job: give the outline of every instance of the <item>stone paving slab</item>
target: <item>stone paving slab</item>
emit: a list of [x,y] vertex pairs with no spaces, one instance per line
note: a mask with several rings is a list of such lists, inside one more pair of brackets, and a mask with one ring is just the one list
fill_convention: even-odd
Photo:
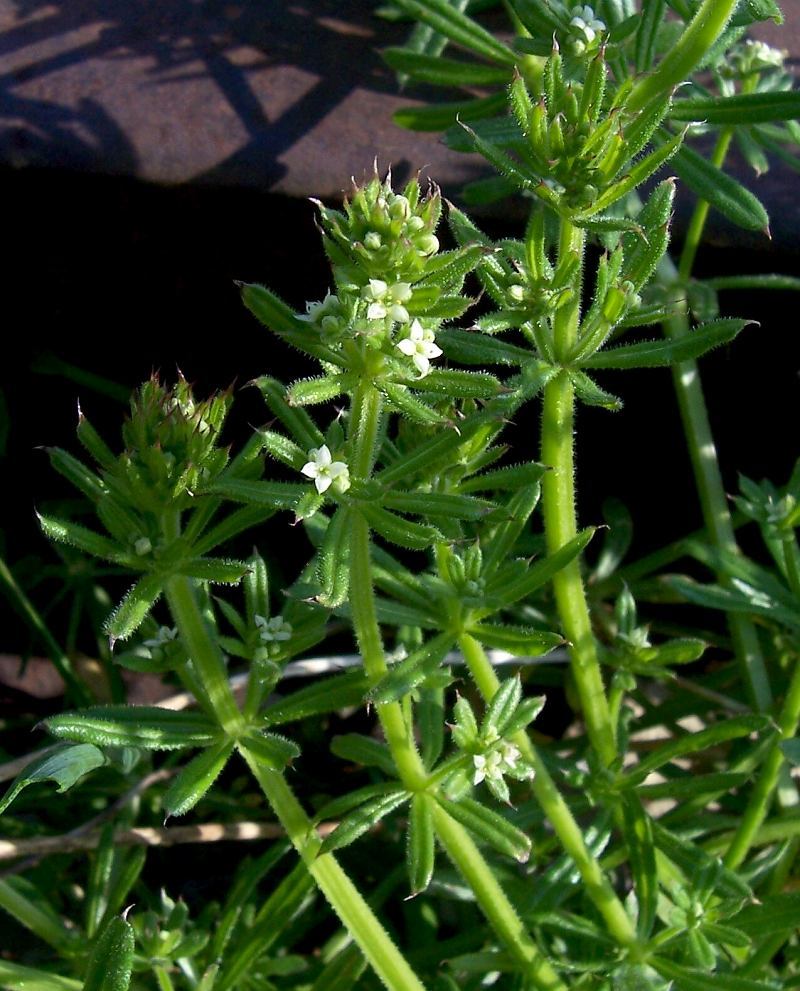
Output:
[[[376,49],[402,40],[408,29],[376,19],[369,0],[47,0],[0,0],[0,161],[18,167],[45,167],[131,176],[164,184],[191,183],[247,186],[297,196],[338,197],[350,174],[362,175],[376,156],[402,176],[424,166],[450,193],[485,171],[480,159],[448,151],[435,136],[402,131],[391,122],[392,111],[413,101],[398,92],[394,77],[381,62]],[[752,184],[774,214],[773,234],[783,245],[790,245],[800,217],[795,177],[776,170]],[[757,34],[796,55],[800,53],[800,0],[783,0],[788,26],[760,25]]]

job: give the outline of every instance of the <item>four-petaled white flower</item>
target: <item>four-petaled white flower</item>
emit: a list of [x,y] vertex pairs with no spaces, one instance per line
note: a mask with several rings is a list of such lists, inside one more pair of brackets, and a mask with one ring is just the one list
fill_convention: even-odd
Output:
[[399,341],[396,346],[403,354],[411,358],[419,373],[420,378],[428,374],[430,367],[430,360],[441,355],[442,351],[435,342],[434,332],[429,329],[424,329],[416,318],[412,323],[409,330],[409,336]]
[[484,781],[500,783],[506,773],[514,777],[520,779],[533,777],[533,769],[526,765],[518,766],[521,755],[519,749],[513,744],[504,739],[496,748],[484,754],[477,754],[473,756],[474,771],[473,780],[473,785],[477,785]]
[[407,323],[410,318],[407,310],[404,304],[410,300],[412,293],[411,284],[404,282],[399,282],[390,286],[385,281],[378,279],[370,279],[368,285],[362,290],[362,295],[369,303],[367,314],[367,320],[382,320],[388,317],[394,322]]
[[573,34],[578,37],[575,43],[576,53],[581,54],[596,41],[597,37],[607,29],[604,22],[595,16],[593,8],[588,5],[577,5],[572,8],[571,13],[570,27]]
[[255,624],[259,631],[259,637],[264,642],[283,642],[287,641],[292,637],[293,627],[280,616],[273,617],[268,619],[259,615],[255,615]]
[[349,469],[346,463],[339,461],[333,461],[331,453],[326,444],[317,449],[311,449],[308,453],[309,460],[301,469],[302,474],[314,481],[318,493],[323,494],[335,483],[336,491],[340,494],[344,493],[350,486]]

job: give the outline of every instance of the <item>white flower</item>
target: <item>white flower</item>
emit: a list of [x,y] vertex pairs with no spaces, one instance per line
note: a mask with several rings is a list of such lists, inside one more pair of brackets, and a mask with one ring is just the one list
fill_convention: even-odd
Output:
[[486,779],[493,780],[501,780],[503,775],[502,756],[498,751],[492,751],[486,755],[478,754],[473,757],[474,768],[473,785],[476,786]]
[[411,357],[420,377],[424,377],[430,371],[430,360],[441,355],[442,351],[435,343],[434,331],[428,329],[424,329],[419,321],[415,319],[412,323],[409,330],[409,336],[399,341],[396,346],[404,355]]
[[264,642],[283,642],[287,641],[291,638],[293,630],[292,626],[284,620],[282,616],[278,616],[268,619],[259,615],[255,615],[255,623],[259,630],[259,637]]
[[333,461],[331,453],[326,444],[318,449],[311,449],[308,453],[309,461],[301,469],[301,473],[314,481],[318,493],[323,494],[332,484],[336,483],[336,491],[340,494],[344,493],[350,486],[349,469],[346,463],[339,461]]
[[367,320],[381,320],[389,317],[393,322],[406,323],[410,320],[405,304],[412,296],[411,284],[399,281],[390,287],[385,281],[377,279],[370,279],[362,294],[369,303],[367,314]]
[[571,13],[570,27],[573,34],[577,36],[575,46],[577,54],[581,54],[596,41],[597,37],[607,29],[604,22],[595,16],[593,8],[588,5],[577,5],[572,8]]

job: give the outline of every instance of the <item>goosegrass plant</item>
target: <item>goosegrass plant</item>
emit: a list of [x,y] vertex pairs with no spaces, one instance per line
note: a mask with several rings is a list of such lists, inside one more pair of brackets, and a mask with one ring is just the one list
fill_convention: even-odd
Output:
[[[750,560],[739,553],[715,461],[694,361],[742,333],[748,320],[719,317],[714,292],[758,279],[699,285],[690,275],[709,206],[754,229],[768,226],[759,201],[720,169],[732,140],[761,168],[764,149],[790,157],[800,103],[776,53],[742,39],[751,22],[781,15],[771,0],[633,3],[620,0],[568,8],[553,0],[508,0],[512,40],[489,33],[472,15],[487,5],[397,0],[392,9],[420,20],[409,45],[385,55],[410,80],[496,91],[404,113],[403,123],[448,131],[450,144],[480,153],[499,173],[468,195],[522,194],[530,210],[522,238],[493,242],[462,209],[446,205],[454,248],[441,248],[444,202],[438,187],[413,179],[399,191],[377,173],[352,188],[340,210],[319,203],[320,232],[331,267],[331,290],[299,314],[264,285],[242,285],[243,302],[281,345],[295,347],[314,369],[287,386],[267,374],[255,380],[271,419],[235,451],[222,441],[232,391],[199,399],[184,379],[169,387],[155,375],[134,394],[119,454],[81,412],[77,436],[89,459],[53,448],[51,462],[91,503],[100,527],[41,512],[46,536],[138,577],[104,626],[117,664],[180,681],[194,707],[90,705],[46,718],[43,728],[57,741],[24,769],[1,804],[24,803],[27,787],[49,779],[74,796],[112,770],[129,785],[150,773],[143,797],[171,820],[221,798],[217,782],[248,768],[283,839],[241,869],[224,901],[194,917],[167,893],[128,909],[145,857],[115,849],[113,829],[105,828],[81,894],[83,922],[64,922],[65,905],[46,902],[40,879],[0,878],[0,907],[50,948],[36,964],[0,959],[0,983],[7,988],[84,989],[372,988],[651,989],[754,991],[797,986],[800,900],[790,888],[798,836],[797,795],[788,767],[797,760],[800,489],[796,473],[784,490],[743,480],[737,513],[762,529],[768,561]],[[707,522],[701,533],[642,562],[624,563],[629,523],[620,507],[610,508],[608,532],[577,526],[573,413],[578,402],[617,410],[622,404],[595,379],[606,370],[673,368]],[[342,773],[321,802],[304,787],[303,728],[356,711],[360,722],[328,743]],[[728,614],[732,638],[640,620],[653,590]],[[287,664],[351,636],[359,664],[292,690]],[[275,590],[268,555],[229,556],[248,539],[264,550],[270,528],[295,523],[292,581]],[[675,188],[672,170],[702,196],[677,267],[667,254]],[[576,717],[566,738],[551,741],[535,726],[551,686],[565,689]],[[541,404],[538,448],[508,447],[508,425],[530,404]],[[711,584],[657,572],[690,556],[716,576]],[[691,147],[697,133],[722,128],[710,162]],[[602,543],[590,572],[582,555],[591,541]],[[266,894],[263,879],[280,864],[285,873]],[[701,658],[711,640],[719,659],[706,669]],[[476,57],[443,56],[451,44]],[[643,750],[640,730],[659,733]]]

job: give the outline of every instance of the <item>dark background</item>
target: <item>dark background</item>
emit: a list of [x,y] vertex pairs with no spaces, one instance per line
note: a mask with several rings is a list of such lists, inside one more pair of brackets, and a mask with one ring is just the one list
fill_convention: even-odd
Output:
[[[235,382],[239,388],[230,427],[233,441],[269,418],[256,391],[243,388],[250,379],[265,372],[289,380],[310,370],[304,360],[269,335],[241,305],[234,280],[265,282],[296,307],[325,294],[329,279],[310,202],[246,189],[195,187],[164,188],[128,179],[41,170],[1,171],[10,250],[5,262],[3,388],[12,423],[3,468],[4,519],[9,561],[44,543],[34,524],[33,505],[63,490],[38,445],[61,445],[75,451],[76,400],[111,442],[117,437],[124,405],[58,372],[53,356],[131,389],[154,369],[171,379],[179,367],[200,393]],[[627,503],[635,516],[637,550],[647,551],[699,524],[690,469],[667,370],[635,373],[605,373],[603,383],[624,398],[625,408],[617,414],[581,407],[578,418],[579,494],[582,523],[598,523],[603,499],[612,494]],[[724,293],[725,312],[759,320],[731,345],[702,359],[702,373],[728,491],[735,489],[736,471],[784,483],[797,455],[798,341],[796,311],[800,298],[788,292]],[[709,245],[699,254],[699,274],[770,271],[798,274],[798,255],[774,250],[761,252]],[[534,403],[515,423],[515,441],[530,455],[538,448],[538,411]],[[490,232],[508,236],[509,228],[494,221]]]

